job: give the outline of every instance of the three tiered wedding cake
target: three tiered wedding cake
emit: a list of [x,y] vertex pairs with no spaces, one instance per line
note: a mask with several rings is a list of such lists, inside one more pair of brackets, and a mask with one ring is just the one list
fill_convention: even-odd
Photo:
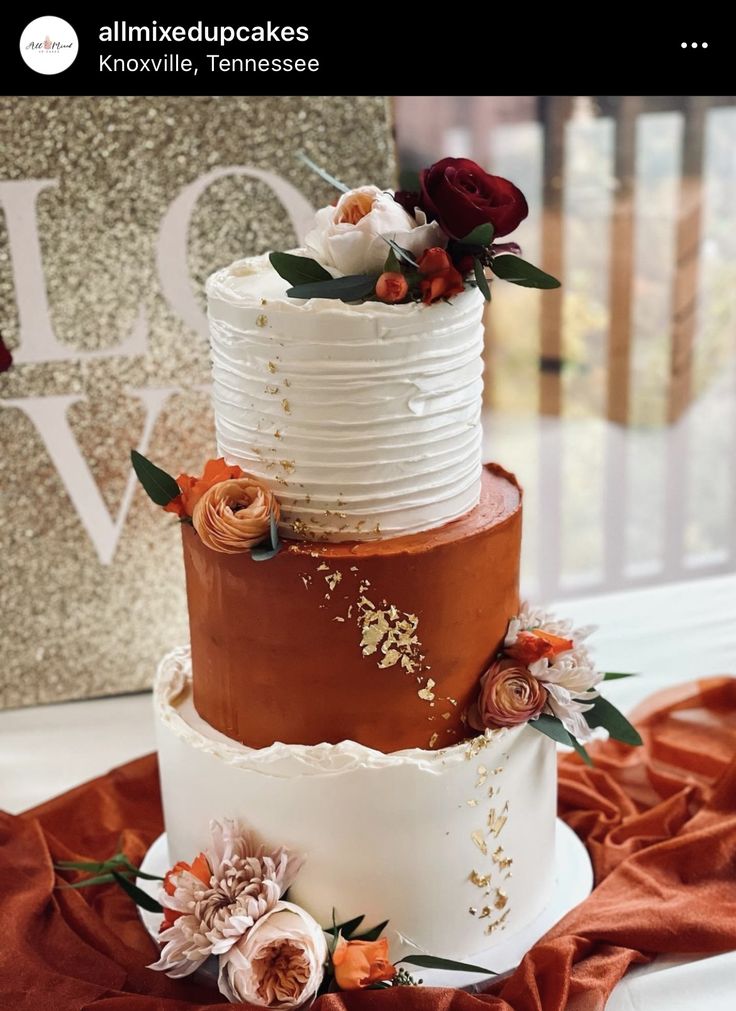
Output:
[[[512,474],[480,460],[484,296],[489,297],[486,271],[527,286],[554,287],[557,282],[521,259],[513,243],[496,243],[526,216],[526,202],[515,186],[462,159],[445,159],[424,172],[416,194],[360,187],[319,212],[303,249],[239,261],[215,273],[207,283],[219,458],[208,463],[202,476],[172,478],[135,453],[134,465],[151,498],[181,518],[192,645],[163,658],[155,686],[161,783],[172,872],[165,878],[161,969],[183,976],[211,955],[219,956],[221,989],[230,997],[276,1007],[294,1006],[316,992],[326,971],[340,986],[393,985],[400,979],[387,956],[426,952],[457,958],[487,950],[501,933],[519,931],[547,902],[553,878],[556,786],[555,739],[576,744],[605,719],[596,708],[598,680],[584,648],[567,627],[521,608],[518,592],[522,494]],[[357,937],[355,923],[333,930],[330,953],[296,931],[257,939],[277,910],[328,927],[359,915],[375,930]]]

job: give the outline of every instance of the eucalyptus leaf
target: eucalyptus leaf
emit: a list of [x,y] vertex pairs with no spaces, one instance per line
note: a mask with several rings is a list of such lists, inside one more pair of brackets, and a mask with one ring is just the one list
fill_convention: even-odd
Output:
[[570,747],[574,747],[573,739],[559,719],[548,714],[542,713],[536,718],[529,721],[528,726],[549,737],[556,742]]
[[543,289],[551,289],[560,287],[560,283],[557,279],[517,256],[511,254],[495,255],[490,266],[494,274],[498,277],[520,286]]
[[312,258],[283,252],[272,252],[268,255],[272,266],[281,277],[292,285],[330,280],[332,276],[325,268]]
[[494,226],[490,223],[484,223],[477,226],[469,233],[458,240],[464,245],[487,247],[491,244],[494,236]]
[[605,672],[603,679],[605,681],[611,681],[636,676],[634,673],[618,672]]
[[303,152],[297,152],[297,158],[325,181],[340,191],[344,193],[349,191],[349,187],[318,165]]
[[389,248],[389,252],[384,265],[384,272],[394,273],[395,272],[400,272],[400,264],[397,256],[393,248]]
[[483,264],[477,256],[474,260],[474,271],[476,283],[479,289],[482,293],[486,301],[491,302],[491,297],[490,287],[484,272]]
[[259,544],[251,548],[251,558],[255,561],[259,562],[268,560],[274,557],[281,549],[281,544],[278,532],[278,524],[275,513],[272,509],[270,516],[270,526],[269,537]]
[[609,701],[599,695],[593,702],[592,708],[583,714],[586,721],[591,728],[604,727],[613,739],[632,746],[638,746],[642,744],[642,739],[638,732],[623,714]]
[[333,298],[348,302],[358,301],[366,298],[374,292],[377,275],[349,275],[324,281],[296,285],[286,291],[289,297],[306,299],[317,298]]
[[389,920],[385,920],[372,928],[362,933],[354,935],[354,939],[365,941],[374,941],[378,939],[388,925]]
[[408,250],[401,246],[392,239],[386,236],[382,236],[389,245],[399,260],[414,268],[418,269],[418,264],[413,254]]
[[163,908],[158,901],[154,899],[121,874],[117,872],[113,872],[113,877],[115,881],[129,896],[138,906],[151,912],[162,912]]
[[165,506],[180,495],[180,489],[175,479],[152,463],[145,457],[133,448],[131,452],[131,462],[137,477],[150,499],[159,506]]
[[589,766],[593,766],[593,761],[583,744],[573,735],[570,735],[572,745],[576,752],[582,759],[585,764]]
[[399,963],[406,963],[423,968],[432,968],[451,971],[459,971],[480,973],[486,975],[496,975],[497,973],[490,969],[463,962],[441,958],[430,955],[410,955],[399,959]]

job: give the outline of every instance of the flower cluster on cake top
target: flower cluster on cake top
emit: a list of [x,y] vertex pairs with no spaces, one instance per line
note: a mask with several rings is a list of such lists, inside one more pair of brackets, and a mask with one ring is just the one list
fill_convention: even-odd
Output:
[[460,294],[466,287],[477,287],[490,301],[489,270],[495,276],[525,287],[558,288],[558,280],[521,258],[518,243],[495,241],[512,233],[528,213],[527,201],[512,181],[488,173],[475,162],[465,158],[444,158],[418,173],[415,189],[393,192],[369,184],[350,190],[325,172],[319,172],[343,192],[335,203],[319,210],[305,240],[306,254],[275,252],[269,255],[274,269],[291,285],[286,294],[295,298],[335,298],[347,303],[369,300],[391,304],[418,302],[429,304]]

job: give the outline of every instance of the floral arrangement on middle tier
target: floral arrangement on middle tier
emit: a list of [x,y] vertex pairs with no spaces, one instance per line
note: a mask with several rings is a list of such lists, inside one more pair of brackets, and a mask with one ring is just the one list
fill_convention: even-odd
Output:
[[347,302],[374,301],[393,304],[447,300],[469,287],[477,287],[489,302],[491,297],[487,268],[495,276],[524,287],[559,288],[560,281],[521,258],[518,243],[495,241],[512,233],[529,213],[523,192],[511,181],[488,173],[474,161],[462,158],[445,158],[418,173],[415,188],[393,192],[370,184],[351,189],[305,160],[342,193],[334,205],[320,208],[306,237],[304,253],[273,252],[269,255],[272,266],[291,285],[286,295],[296,298],[333,298]]

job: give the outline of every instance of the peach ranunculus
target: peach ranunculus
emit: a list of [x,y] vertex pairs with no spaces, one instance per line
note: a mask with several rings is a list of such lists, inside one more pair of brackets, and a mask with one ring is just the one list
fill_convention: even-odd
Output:
[[205,465],[202,476],[198,478],[185,474],[181,474],[177,477],[176,482],[180,489],[180,494],[163,507],[165,511],[174,513],[183,519],[192,517],[197,503],[203,494],[214,485],[225,480],[240,478],[244,476],[244,472],[238,465],[228,465],[223,457],[209,460]]
[[408,292],[408,283],[405,277],[400,272],[385,272],[377,279],[375,291],[377,297],[380,301],[391,304],[397,303],[403,300],[406,296]]
[[445,245],[448,238],[436,222],[429,223],[424,212],[418,209],[413,216],[393,199],[393,193],[371,185],[360,187],[342,194],[336,205],[322,208],[316,212],[313,226],[305,237],[306,252],[321,264],[343,275],[366,274],[380,274],[390,250],[385,238],[391,238],[418,258],[427,248]]
[[246,475],[240,478],[224,481],[214,485],[199,498],[193,513],[193,525],[203,543],[211,549],[228,554],[242,553],[263,541],[270,529],[271,514],[278,521],[280,514],[279,502],[268,488],[251,475]]
[[462,275],[453,265],[447,253],[443,248],[435,247],[426,250],[418,262],[419,269],[421,274],[420,287],[423,303],[428,304],[461,293],[464,289],[464,281]]
[[551,659],[562,653],[573,649],[574,645],[573,640],[547,632],[540,628],[536,628],[529,630],[522,630],[518,632],[513,643],[505,647],[504,651],[507,656],[528,665],[544,657]]
[[547,692],[541,682],[522,664],[517,660],[502,658],[494,662],[481,678],[479,698],[468,714],[468,722],[477,730],[498,727],[513,727],[535,718],[540,714],[547,700]]
[[328,949],[324,932],[317,922],[302,908],[290,902],[282,901],[258,920],[254,926],[224,955],[220,957],[219,990],[231,1003],[246,1003],[264,1008],[285,1009],[305,1005],[315,996],[323,978]]
[[351,990],[365,988],[377,982],[392,980],[397,971],[389,959],[387,938],[381,938],[375,941],[364,941],[358,940],[348,941],[340,937],[333,953],[332,958],[336,982],[342,990]]

